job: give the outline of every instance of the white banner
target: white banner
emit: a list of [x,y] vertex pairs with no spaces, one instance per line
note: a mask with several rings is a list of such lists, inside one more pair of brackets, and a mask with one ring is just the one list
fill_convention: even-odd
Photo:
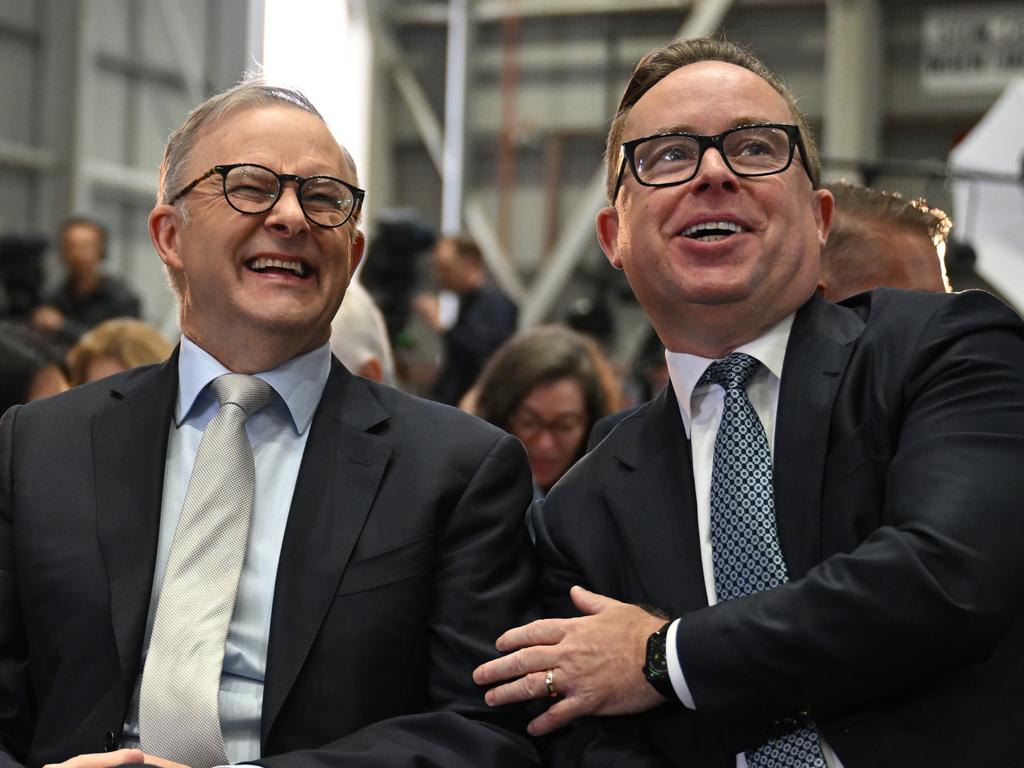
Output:
[[921,60],[921,77],[924,90],[935,93],[998,91],[1015,78],[1024,77],[1024,6],[992,5],[925,10],[923,17]]

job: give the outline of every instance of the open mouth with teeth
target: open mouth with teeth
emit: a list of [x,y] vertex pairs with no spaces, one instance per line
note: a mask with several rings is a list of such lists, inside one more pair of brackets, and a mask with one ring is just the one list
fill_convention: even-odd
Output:
[[715,242],[745,231],[743,227],[733,222],[725,221],[707,221],[688,227],[681,232],[682,236],[704,242]]
[[287,260],[268,258],[255,258],[246,263],[247,268],[258,273],[272,273],[293,275],[300,278],[305,278],[311,273],[307,265],[297,260]]

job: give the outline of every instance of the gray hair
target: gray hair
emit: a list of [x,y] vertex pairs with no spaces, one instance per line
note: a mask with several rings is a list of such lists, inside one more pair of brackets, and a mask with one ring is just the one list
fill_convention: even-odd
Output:
[[[267,83],[260,75],[253,75],[229,89],[208,98],[189,113],[183,123],[168,137],[159,171],[157,200],[158,204],[166,204],[190,182],[186,177],[188,170],[188,157],[205,128],[235,110],[262,106],[285,105],[300,109],[314,116],[327,126],[324,117],[304,94],[297,90]],[[181,288],[178,276],[167,267],[165,271],[171,291],[180,299]],[[355,163],[348,151],[339,146],[352,174],[352,183],[359,185]],[[189,218],[187,206],[182,201],[180,208],[182,219],[187,225]],[[354,243],[357,234],[354,226],[351,235]]]
[[365,362],[372,357],[380,362],[383,383],[394,386],[395,382],[395,364],[386,324],[382,314],[370,295],[362,285],[353,279],[349,285],[343,301],[333,321],[330,343],[332,351],[350,371],[356,373]]
[[[191,180],[186,178],[188,156],[204,129],[229,113],[238,109],[281,104],[295,107],[310,113],[326,125],[322,115],[304,94],[297,90],[268,84],[260,76],[254,76],[225,91],[210,97],[190,112],[181,126],[170,135],[165,148],[159,174],[158,191],[158,203],[165,204]],[[341,147],[342,151],[353,175],[353,182],[358,184],[355,165],[348,151]]]

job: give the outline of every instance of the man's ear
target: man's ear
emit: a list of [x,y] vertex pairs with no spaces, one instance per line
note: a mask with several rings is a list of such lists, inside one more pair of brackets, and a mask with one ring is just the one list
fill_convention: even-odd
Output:
[[179,251],[179,235],[182,225],[180,210],[175,206],[159,204],[149,213],[148,226],[151,239],[161,260],[168,268],[178,273],[182,272],[183,267]]
[[619,223],[617,210],[613,207],[605,207],[598,212],[596,222],[597,237],[601,247],[611,265],[617,269],[622,269],[621,259],[618,254],[618,235]]
[[814,198],[814,217],[817,225],[820,245],[823,249],[827,242],[834,211],[834,199],[831,192],[825,189],[818,189],[813,192]]
[[827,284],[824,280],[821,279],[817,282],[816,291],[818,295],[827,300],[831,300],[830,295],[829,289]]
[[361,262],[364,254],[365,244],[365,238],[363,233],[357,229],[354,236],[352,247],[350,254],[349,273],[350,280]]

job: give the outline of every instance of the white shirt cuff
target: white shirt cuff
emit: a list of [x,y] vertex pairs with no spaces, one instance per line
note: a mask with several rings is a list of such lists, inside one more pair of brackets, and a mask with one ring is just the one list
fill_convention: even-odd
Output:
[[696,709],[693,697],[688,686],[678,657],[676,637],[680,620],[676,619],[669,627],[666,639],[666,657],[670,680],[676,694],[685,707],[691,709]]

